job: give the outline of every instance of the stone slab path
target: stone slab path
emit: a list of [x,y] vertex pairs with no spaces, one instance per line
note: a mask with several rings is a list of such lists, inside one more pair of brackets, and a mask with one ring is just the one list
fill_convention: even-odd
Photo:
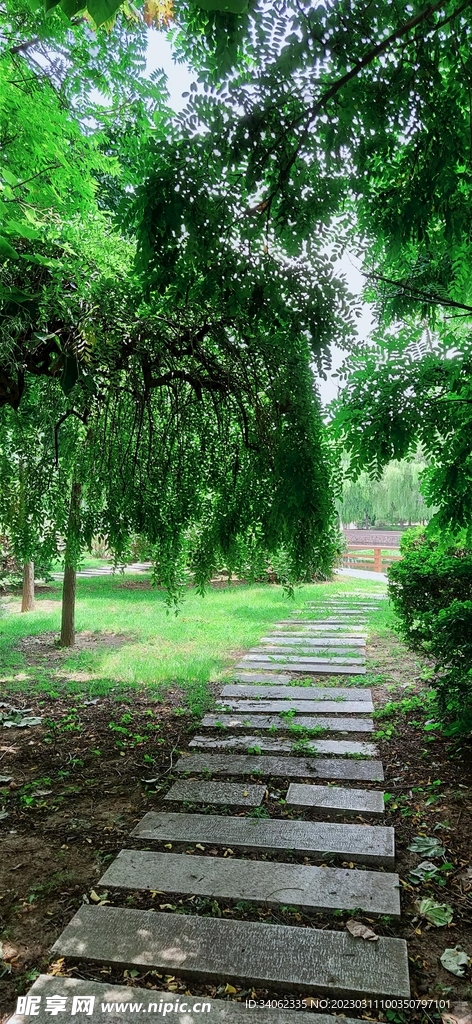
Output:
[[406,944],[396,938],[381,937],[376,943],[357,940],[346,932],[323,930],[140,910],[84,905],[72,919],[52,948],[53,955],[98,964],[112,964],[161,970],[191,979],[220,982],[224,979],[233,982],[309,994],[344,995],[347,991],[352,997],[383,996],[409,996]]
[[246,785],[242,783],[235,784],[219,782],[207,782],[199,780],[179,780],[173,784],[171,788],[164,797],[165,801],[183,802],[242,807],[247,806],[253,807],[260,806],[264,798],[266,790],[265,786],[259,785]]
[[371,701],[358,701],[341,699],[335,700],[326,699],[322,700],[299,699],[295,700],[285,699],[265,699],[266,692],[265,688],[259,698],[238,700],[228,699],[217,706],[217,711],[232,711],[266,713],[283,713],[287,715],[294,715],[294,721],[297,721],[297,716],[303,714],[319,714],[326,715],[337,714],[341,716],[335,720],[344,723],[346,716],[364,715],[374,710]]
[[[384,779],[375,744],[343,736],[373,731],[371,692],[366,686],[330,685],[336,675],[349,679],[364,674],[365,635],[369,614],[379,606],[379,596],[362,594],[357,602],[351,595],[310,605],[274,625],[236,665],[232,680],[220,687],[220,709],[203,716],[203,735],[195,735],[173,769],[180,777],[163,797],[180,809],[147,813],[133,831],[133,841],[152,848],[122,850],[97,884],[122,893],[123,906],[83,905],[55,943],[53,955],[91,964],[99,973],[105,965],[151,969],[206,983],[234,983],[279,994],[346,996],[350,998],[400,998],[409,996],[407,946],[403,940],[382,936],[374,943],[355,938],[333,920],[332,928],[320,928],[127,908],[126,891],[140,891],[238,902],[247,900],[260,907],[288,905],[329,915],[338,910],[383,916],[400,914],[399,882],[394,870],[394,832],[382,824],[384,801],[377,784]],[[43,975],[34,984],[29,994],[96,995],[97,1002],[140,1003],[156,1016],[162,1011],[147,1004],[177,1002],[176,994]],[[250,1024],[252,1011],[231,1000],[212,998],[208,1024]],[[295,1024],[295,1010],[257,1010],[260,1024]],[[190,1024],[201,1019],[196,997],[179,995],[181,1015]],[[264,808],[272,778],[284,794],[279,818]],[[338,1018],[317,1014],[317,1024],[334,1024]],[[321,728],[331,735],[323,740],[309,732]],[[126,1024],[133,1013],[125,1008],[118,1015]],[[263,731],[287,733],[290,738],[262,735]],[[86,1024],[86,1012],[77,1014],[77,1024]],[[25,1024],[17,1014],[9,1024]],[[39,1024],[49,1019],[40,1009]],[[200,803],[200,813],[189,808]],[[360,1024],[345,1017],[346,1024]]]
[[285,904],[316,909],[362,909],[366,913],[400,915],[399,879],[397,874],[371,871],[336,869],[248,860],[131,850],[122,850],[100,880],[99,885],[128,890],[149,890],[182,895],[199,895],[234,901],[247,900],[270,906]]
[[247,785],[243,782],[206,782],[200,779],[180,779],[170,787],[170,789],[163,799],[179,803],[196,804],[221,804],[225,807],[260,807],[265,795],[265,785]]
[[384,780],[382,763],[376,760],[329,758],[283,757],[247,755],[231,755],[226,754],[197,754],[183,757],[176,763],[175,768],[178,773],[210,774],[231,776],[252,775],[267,778],[275,777],[287,778],[336,779],[379,782]]
[[[266,697],[271,700],[276,699],[285,699],[293,701],[339,701],[339,709],[341,712],[345,701],[363,701],[373,711],[370,691],[366,689],[339,687],[306,686],[288,685],[280,685],[280,676],[275,674],[257,675],[257,682],[264,683],[264,689],[259,685],[250,685],[246,675],[237,677],[244,685],[229,684],[221,688],[221,697],[239,697],[246,698],[253,697],[259,699]],[[290,684],[290,676],[283,677]]]
[[[201,1024],[202,1016],[206,1024],[250,1024],[254,1010],[248,1010],[244,1002],[226,1001],[222,999],[210,999],[200,996],[179,996],[172,992],[87,981],[78,978],[40,975],[29,991],[32,998],[39,999],[40,1003],[34,1005],[37,1012],[34,1019],[37,1024],[51,1024],[51,1011],[46,1009],[48,998],[58,997],[65,1000],[64,1006],[67,1019],[71,1015],[73,1000],[93,999],[93,1024],[135,1024],[137,1013],[152,1013],[158,1019],[174,1020],[174,1024]],[[291,1009],[261,1008],[257,1009],[257,1024],[301,1024],[299,1011]],[[74,1008],[74,1021],[78,1024],[91,1024],[88,1011]],[[316,1024],[339,1024],[339,1018],[322,1013],[316,1015]],[[9,1024],[25,1024],[25,1015],[16,1013],[9,1019]],[[357,1019],[342,1017],[342,1024],[360,1024]]]
[[[316,715],[297,715],[292,718],[289,712],[280,713],[281,709],[275,708],[276,714],[271,715],[243,713],[239,715],[235,713],[218,713],[205,715],[201,723],[202,728],[221,728],[256,729],[271,730],[275,732],[290,732],[301,728],[312,729],[320,729],[330,732],[341,732],[368,733],[373,731],[373,723],[372,719],[356,717],[333,718]],[[256,707],[255,711],[261,710]]]
[[294,783],[290,783],[286,798],[286,806],[300,808],[307,807],[337,815],[367,815],[381,818],[384,813],[384,801],[382,792],[331,786],[320,786]]
[[289,659],[305,661],[316,664],[318,663],[327,664],[328,668],[337,665],[365,665],[365,658],[360,651],[352,653],[342,648],[338,654],[338,649],[314,649],[303,645],[299,648],[288,645],[288,647],[274,643],[249,648],[249,655],[260,654],[281,655],[283,659]]
[[271,671],[276,665],[284,665],[289,667],[290,672],[307,674],[307,672],[326,675],[337,674],[361,675],[366,673],[365,665],[353,664],[335,664],[315,658],[288,656],[284,654],[268,656],[264,655],[247,655],[237,664],[236,669],[257,668],[266,668]]
[[313,633],[338,633],[342,636],[353,636],[366,638],[366,631],[360,630],[356,624],[349,623],[347,627],[341,621],[336,624],[329,622],[326,617],[322,624],[317,618],[281,618],[274,629],[280,629],[287,626],[293,629],[300,629],[300,627]]
[[249,850],[291,850],[306,853],[317,859],[330,855],[362,863],[390,868],[394,867],[394,838],[393,829],[379,826],[311,822],[296,820],[270,819],[178,812],[148,812],[130,835],[139,839],[160,842],[196,843]]
[[337,757],[376,757],[378,753],[377,747],[373,744],[368,742],[347,740],[321,740],[301,739],[288,740],[250,734],[251,735],[229,737],[213,736],[195,736],[189,744],[190,748],[197,747],[201,749],[238,750],[259,753],[263,752],[276,753],[299,753],[309,754],[316,757],[320,754],[328,754]]
[[262,637],[260,641],[260,645],[268,645],[273,646],[275,637],[277,646],[300,647],[323,649],[333,648],[335,651],[339,649],[343,654],[345,648],[360,648],[365,650],[365,639],[354,637],[352,639],[327,637],[320,636],[315,639],[308,637],[304,638],[302,634],[297,634],[286,632],[278,632],[269,637]]

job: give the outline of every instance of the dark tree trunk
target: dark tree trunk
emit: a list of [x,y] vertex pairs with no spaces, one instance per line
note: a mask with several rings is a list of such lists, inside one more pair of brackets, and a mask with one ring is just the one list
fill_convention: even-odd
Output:
[[24,563],[23,568],[23,585],[22,594],[21,613],[34,610],[35,605],[34,590],[34,562],[29,561]]
[[80,533],[80,512],[81,484],[73,479],[71,493],[65,554],[64,576],[62,598],[62,613],[60,643],[60,647],[73,647],[75,642],[75,609],[76,587],[76,568],[79,555]]
[[75,643],[75,609],[76,587],[76,570],[74,567],[65,565],[62,596],[62,613],[60,643],[60,647],[73,647]]

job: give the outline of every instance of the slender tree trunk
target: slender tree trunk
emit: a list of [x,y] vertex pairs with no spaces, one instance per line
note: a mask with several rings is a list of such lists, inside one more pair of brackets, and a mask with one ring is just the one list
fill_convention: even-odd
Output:
[[22,596],[21,613],[34,610],[35,605],[34,592],[34,562],[28,561],[23,564],[23,583]]
[[73,647],[75,642],[75,608],[76,586],[76,569],[79,553],[81,484],[74,479],[72,483],[65,554],[64,576],[62,596],[62,613],[60,647]]
[[73,647],[75,643],[75,609],[76,587],[76,570],[74,567],[65,565],[62,596],[62,613],[60,643],[60,647]]

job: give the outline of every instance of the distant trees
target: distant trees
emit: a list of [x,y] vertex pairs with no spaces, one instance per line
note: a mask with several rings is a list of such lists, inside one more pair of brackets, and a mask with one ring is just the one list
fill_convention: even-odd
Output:
[[344,525],[354,522],[361,526],[372,525],[401,526],[427,522],[434,512],[428,505],[420,491],[421,475],[427,467],[425,462],[419,457],[414,462],[393,461],[386,466],[379,479],[373,479],[365,472],[361,472],[356,480],[345,478],[343,483],[342,496],[338,503],[339,513]]

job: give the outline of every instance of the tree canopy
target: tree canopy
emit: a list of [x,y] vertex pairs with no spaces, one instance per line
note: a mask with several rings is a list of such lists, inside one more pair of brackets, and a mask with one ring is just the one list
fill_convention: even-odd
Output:
[[[464,351],[463,332],[445,326],[446,309],[470,313],[468,302],[471,59],[468,44],[471,3],[394,4],[286,0],[277,6],[262,0],[176,0],[174,6],[149,0],[141,10],[109,0],[48,2],[48,12],[4,0],[0,70],[4,84],[0,120],[5,158],[1,168],[1,250],[0,401],[7,417],[32,401],[35,380],[47,389],[49,405],[60,413],[53,428],[55,466],[61,466],[61,435],[74,437],[71,485],[81,488],[82,521],[107,534],[118,553],[132,528],[145,532],[155,547],[157,573],[172,587],[192,529],[196,579],[203,584],[221,553],[234,565],[241,543],[272,551],[285,546],[295,578],[315,564],[327,569],[332,553],[333,495],[330,460],[314,377],[328,371],[331,347],[352,345],[355,304],[333,267],[346,244],[362,251],[380,321],[375,345],[353,351],[345,368],[350,380],[337,415],[337,432],[352,457],[352,470],[379,473],[388,460],[412,455],[419,440],[433,464],[428,472],[427,499],[444,507],[443,524],[464,523],[468,515],[468,358],[449,354]],[[179,116],[167,110],[164,82],[142,77],[146,24],[170,22],[177,58],[191,62],[199,79]],[[412,345],[424,346],[427,319],[433,331],[419,360]]]
[[361,526],[366,525],[384,525],[391,526],[421,523],[430,519],[433,513],[429,508],[421,492],[421,481],[428,465],[418,453],[413,461],[392,461],[384,469],[381,478],[374,481],[364,470],[355,481],[349,475],[343,480],[342,496],[338,504],[340,514],[343,524],[357,523]]

